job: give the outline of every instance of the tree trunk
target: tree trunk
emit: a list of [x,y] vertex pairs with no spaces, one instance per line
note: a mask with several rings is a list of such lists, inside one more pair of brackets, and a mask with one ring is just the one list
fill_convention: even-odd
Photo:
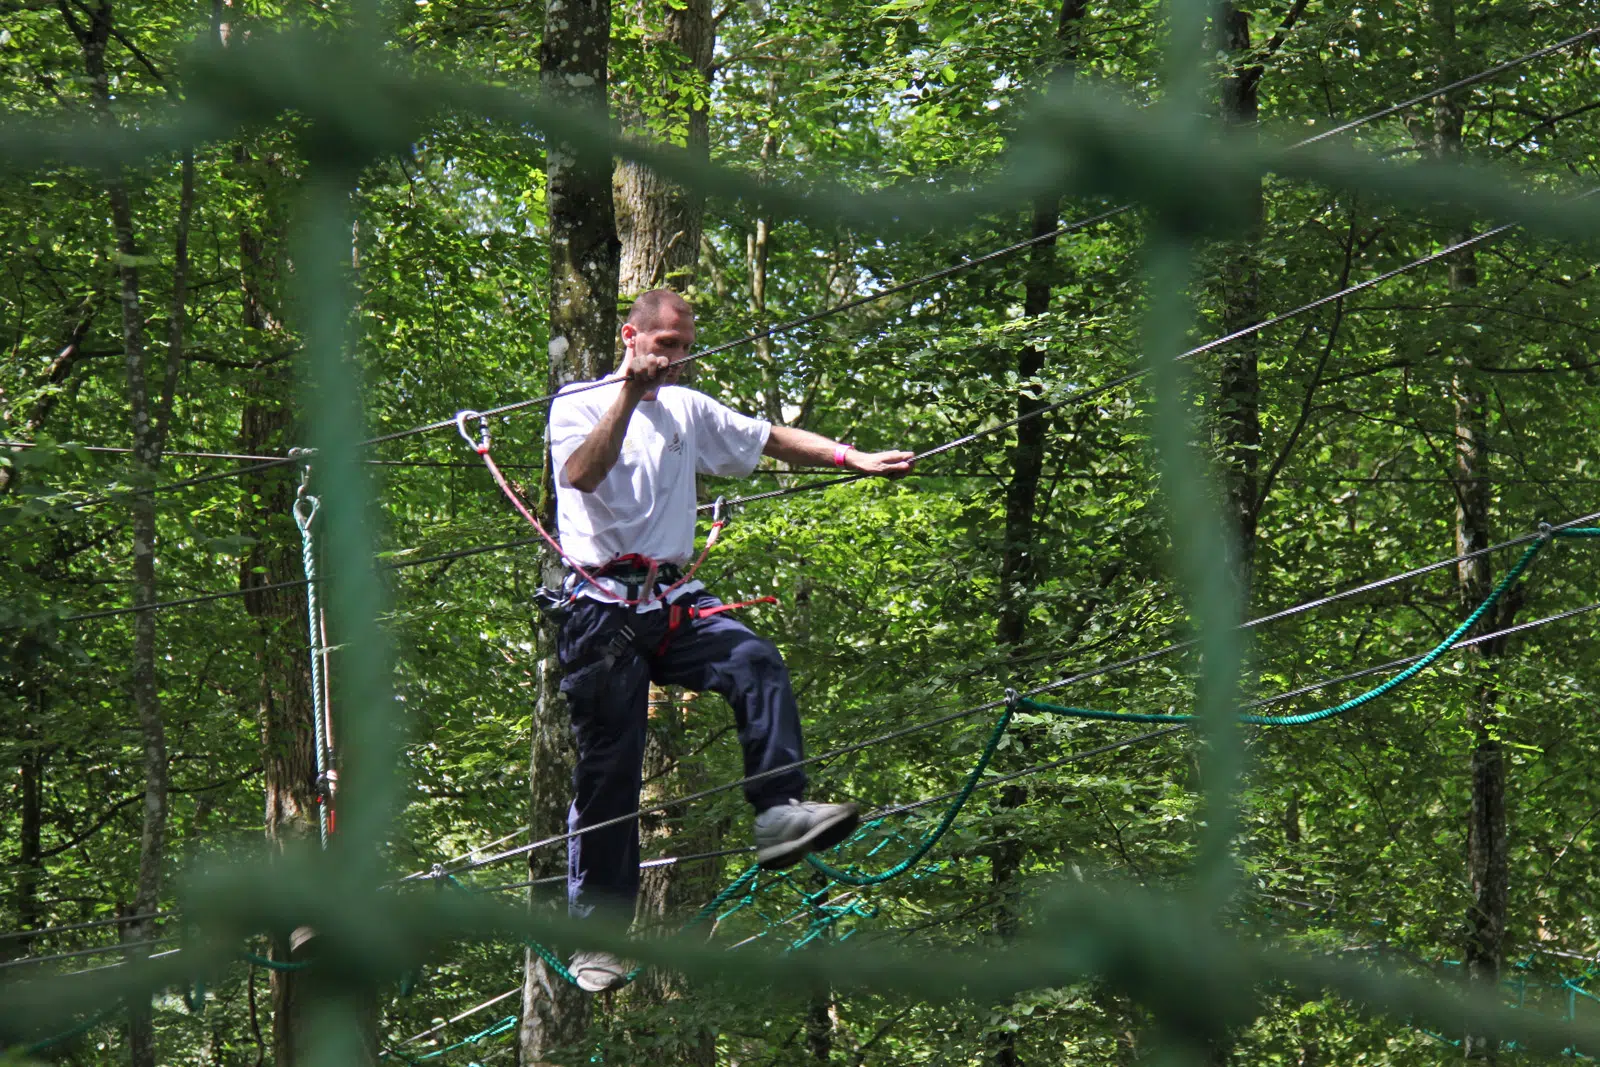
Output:
[[[622,162],[615,171],[616,229],[621,242],[619,289],[625,300],[652,288],[667,286],[685,292],[694,282],[703,229],[704,195],[675,185],[648,168],[633,162]],[[697,158],[709,159],[708,105],[715,38],[711,0],[684,0],[681,6],[667,5],[663,39],[668,79],[674,83],[686,75],[696,83],[692,92],[670,87],[645,110],[626,117],[626,126],[639,127],[657,115],[664,117],[673,131],[682,131],[680,142]],[[670,69],[681,63],[687,70]]]
[[812,996],[808,1002],[805,1021],[805,1041],[808,1058],[817,1063],[826,1064],[830,1062],[833,1044],[832,1036],[833,1024],[832,1014],[833,1004],[831,994],[822,992]]
[[[752,329],[759,332],[769,325],[767,306],[768,265],[771,248],[771,220],[764,215],[758,216],[748,242],[747,255],[750,280],[750,303],[754,318]],[[756,356],[764,376],[763,413],[767,420],[775,424],[783,424],[782,375],[774,357],[772,338],[760,335],[756,342]],[[779,93],[777,69],[775,65],[768,73],[766,95],[768,123],[760,151],[761,177],[765,179],[778,150],[778,139],[774,119],[776,115]]]
[[[1006,487],[1006,522],[1001,564],[1001,594],[995,642],[1013,658],[1022,655],[1027,637],[1030,602],[1028,594],[1037,576],[1035,545],[1035,513],[1044,459],[1047,424],[1043,417],[1034,417],[1020,423],[1011,456],[1012,476]],[[1010,939],[1017,930],[1018,879],[1025,856],[1021,844],[1007,838],[991,853],[992,873],[998,908],[993,931],[1003,939]],[[1048,313],[1058,270],[1053,237],[1030,248],[1024,294],[1024,315],[1030,319]],[[1079,27],[1087,13],[1087,0],[1062,0],[1056,32],[1057,70],[1067,70],[1076,58]],[[1030,344],[1016,354],[1017,379],[1023,384],[1017,396],[1016,417],[1028,417],[1046,403],[1026,383],[1043,373],[1047,352]],[[1017,1067],[1020,1063],[1016,1032],[1004,1027],[989,1036],[988,1060],[996,1067]],[[1030,235],[1038,237],[1059,228],[1059,199],[1043,196],[1033,203]],[[998,803],[1002,809],[1017,809],[1027,804],[1029,789],[1014,784],[1001,790]]]
[[[1242,604],[1248,607],[1253,581],[1253,566],[1260,501],[1258,475],[1261,434],[1258,334],[1226,346],[1219,358],[1219,382],[1216,417],[1223,458],[1225,498],[1235,554],[1234,569]],[[1248,187],[1249,221],[1246,231],[1224,249],[1222,268],[1222,331],[1229,334],[1260,321],[1262,275],[1257,250],[1264,224],[1265,204],[1261,181],[1257,178]],[[1252,60],[1251,14],[1229,0],[1219,7],[1219,26],[1224,50],[1235,59],[1219,89],[1222,117],[1228,125],[1253,131],[1259,118],[1259,89],[1263,68]]]
[[[1469,755],[1469,791],[1466,861],[1470,895],[1464,955],[1466,977],[1490,989],[1498,985],[1504,960],[1509,887],[1506,764],[1500,744],[1496,688],[1486,682],[1477,687],[1467,711],[1467,723],[1473,746]],[[1476,368],[1476,335],[1465,329],[1458,331],[1451,387],[1455,424],[1456,544],[1458,555],[1485,549],[1492,541],[1492,507],[1491,458],[1488,444],[1490,400]],[[1456,160],[1462,156],[1464,109],[1455,95],[1439,98],[1433,109],[1433,153],[1441,160]],[[1447,81],[1459,76],[1465,65],[1456,40],[1455,0],[1433,0],[1430,10],[1437,36],[1441,73]],[[1487,555],[1458,564],[1458,597],[1463,612],[1469,612],[1488,595],[1494,582]],[[1448,287],[1452,294],[1461,294],[1478,286],[1477,258],[1470,248],[1453,255],[1448,262]],[[1497,1043],[1472,1031],[1470,1023],[1462,1039],[1466,1059],[1497,1060]],[[1521,598],[1510,597],[1480,622],[1479,633],[1509,625]],[[1503,641],[1475,645],[1467,654],[1484,675],[1492,673],[1488,665],[1503,652]]]
[[[19,930],[33,929],[40,924],[42,917],[39,891],[44,872],[42,849],[44,770],[46,759],[41,739],[41,727],[45,720],[44,686],[36,672],[41,651],[31,639],[24,637],[18,644],[15,666],[25,694],[18,740],[23,745],[19,761],[20,781],[20,822],[17,846],[14,902]],[[29,954],[32,938],[20,937],[0,943],[0,959],[19,958]]]
[[[266,839],[275,852],[307,846],[317,836],[316,777],[306,590],[298,585],[261,591],[261,587],[303,578],[301,540],[291,516],[299,470],[281,465],[242,478],[246,501],[241,532],[255,540],[241,564],[240,581],[246,610],[255,624],[256,697],[262,749]],[[260,352],[289,343],[279,310],[285,233],[269,159],[257,160],[248,144],[235,145],[233,158],[238,179],[254,188],[265,217],[241,219],[238,239],[242,325],[248,352]],[[280,364],[254,371],[244,386],[245,402],[240,419],[240,447],[248,454],[281,454],[296,443],[293,413],[295,385],[290,367]],[[274,970],[269,972],[274,1050],[278,1067],[293,1067],[300,1057],[300,973]],[[289,962],[295,955],[289,939],[279,937],[270,945],[272,959]]]
[[[143,917],[159,908],[166,856],[169,774],[157,663],[156,618],[154,611],[139,610],[132,617],[134,643],[130,668],[130,696],[141,737],[144,790],[138,878],[129,911],[135,918],[120,929],[124,941],[144,942],[154,935],[154,921]],[[105,180],[111,217],[122,318],[122,340],[134,464],[142,484],[153,484],[159,472],[162,448],[160,413],[169,407],[169,398],[151,395],[139,272],[139,248],[130,191],[121,173]],[[63,3],[60,12],[80,46],[97,120],[109,129],[116,126],[105,53],[114,28],[112,0],[100,0],[94,7],[81,6],[84,22]],[[130,501],[133,566],[132,605],[142,609],[158,600],[155,555],[157,532],[156,499],[151,493],[134,495]],[[154,1067],[156,1055],[150,1002],[131,1002],[127,1032],[132,1067]]]
[[[570,382],[599,376],[611,368],[617,327],[618,246],[612,195],[611,160],[607,154],[563,143],[547,145],[547,202],[549,233],[549,387],[552,392]],[[611,10],[609,0],[546,0],[544,39],[541,52],[541,83],[550,100],[606,114]],[[535,837],[558,833],[565,827],[573,765],[565,703],[559,692],[554,627],[541,622],[538,694],[531,725],[529,820]],[[591,999],[553,975],[535,952],[526,952],[522,1018],[519,1031],[520,1062],[526,1067],[547,1062],[558,1048],[578,1042],[588,1027]],[[562,874],[566,867],[557,848],[528,853],[530,879]],[[554,587],[564,576],[558,560],[547,554],[542,570],[544,584]],[[547,464],[544,480],[542,510],[553,511],[553,489]],[[530,906],[539,906],[535,891],[530,891]]]
[[[662,285],[686,293],[695,282],[703,227],[704,195],[679,187],[639,164],[624,161],[615,170],[614,191],[620,247],[619,293],[625,300]],[[708,101],[715,31],[710,0],[689,0],[680,7],[667,7],[663,38],[669,84],[688,78],[698,83],[693,91],[671,88],[624,119],[637,136],[648,136],[646,122],[663,118],[694,156],[709,158]],[[652,690],[644,772],[644,803],[708,784],[696,766],[682,764],[688,742],[686,717],[693,706],[677,690]],[[676,915],[700,904],[715,891],[716,867],[703,865],[685,868],[668,865],[643,871],[636,917],[641,926],[658,932],[673,929]],[[639,827],[647,855],[663,852],[690,853],[715,850],[721,841],[720,828],[691,813],[673,812],[644,817]],[[654,971],[646,973],[631,995],[645,1001],[659,1002],[683,995],[681,984],[670,972]],[[684,1063],[708,1063],[706,1034],[686,1035],[678,1050]]]

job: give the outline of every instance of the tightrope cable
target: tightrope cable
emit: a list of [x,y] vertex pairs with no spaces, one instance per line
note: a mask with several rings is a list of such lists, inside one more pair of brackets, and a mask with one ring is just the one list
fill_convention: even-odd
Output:
[[[1124,204],[970,259],[803,316],[748,333],[743,336],[673,361],[674,366],[784,334],[849,310],[1059,238],[1134,210],[1134,204]],[[1290,149],[1298,149],[1374,122],[1427,101],[1489,79],[1525,63],[1547,56],[1600,34],[1599,25],[1478,72],[1291,143]],[[122,491],[63,506],[65,510],[74,511],[143,494],[153,494],[246,475],[296,461],[294,455],[268,459],[262,463],[179,482]],[[367,447],[448,428],[455,424],[451,417],[365,439],[358,447]],[[486,416],[507,414],[555,399],[555,393],[500,405],[482,412]],[[569,391],[599,387],[596,382]]]
[[[1521,579],[1528,566],[1548,542],[1550,538],[1542,537],[1527,548],[1492,591],[1456,629],[1429,651],[1415,658],[1411,665],[1392,677],[1354,697],[1323,709],[1296,715],[1266,716],[1246,712],[1238,715],[1237,720],[1244,724],[1262,726],[1295,726],[1313,723],[1354,710],[1385,695],[1412,679],[1450,649],[1457,646],[1466,633]],[[1108,721],[1147,723],[1193,722],[1197,718],[1191,714],[1162,714],[1108,711],[1074,707],[1023,699],[1020,703],[1034,710],[1062,716]],[[1551,534],[1552,537],[1600,537],[1600,529],[1575,528]]]
[[[1507,223],[1467,238],[1371,278],[1325,295],[1268,319],[1247,326],[1187,350],[1173,357],[1174,361],[1188,360],[1308,313],[1497,237],[1517,227],[1516,223]],[[1076,391],[1066,397],[1035,408],[992,426],[976,431],[916,454],[913,461],[918,462],[1006,431],[1023,423],[1090,400],[1149,375],[1152,368],[1144,367],[1120,375],[1104,383]],[[870,476],[857,473],[733,498],[724,502],[728,505],[740,505],[825,489],[862,480]],[[1573,199],[1583,199],[1600,193],[1598,186]],[[699,511],[707,510],[708,505],[701,505]]]

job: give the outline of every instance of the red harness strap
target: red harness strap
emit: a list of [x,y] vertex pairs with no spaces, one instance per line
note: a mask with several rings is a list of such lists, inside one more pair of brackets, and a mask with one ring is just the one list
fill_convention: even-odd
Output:
[[668,627],[665,635],[655,651],[657,656],[663,655],[677,630],[681,627],[686,619],[697,619],[710,617],[724,612],[765,603],[777,604],[781,601],[775,596],[768,595],[741,602],[706,606],[674,604],[668,605]]
[[[499,487],[514,507],[533,527],[546,544],[586,583],[609,600],[629,606],[651,603],[658,599],[664,600],[670,593],[691,580],[708,555],[728,520],[721,512],[722,499],[718,498],[712,525],[701,553],[676,581],[658,595],[654,594],[654,583],[659,561],[632,554],[618,559],[641,558],[647,567],[647,579],[643,588],[645,595],[636,599],[618,597],[595,581],[596,576],[574,560],[562,549],[557,539],[551,536],[516,493],[490,454],[489,418],[483,414],[469,409],[456,413],[455,422],[460,434],[482,459]],[[465,425],[470,418],[480,422],[480,437],[475,442]]]

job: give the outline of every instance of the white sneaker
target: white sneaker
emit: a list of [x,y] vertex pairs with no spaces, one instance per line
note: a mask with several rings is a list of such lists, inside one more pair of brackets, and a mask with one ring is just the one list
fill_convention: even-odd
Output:
[[578,951],[570,960],[568,968],[579,988],[591,994],[599,994],[616,989],[627,983],[634,968],[632,964],[610,953],[599,951]]
[[858,807],[855,803],[829,804],[792,799],[785,803],[765,810],[755,818],[754,833],[759,867],[768,870],[784,869],[801,861],[807,853],[831,848],[846,839],[856,828],[859,822]]

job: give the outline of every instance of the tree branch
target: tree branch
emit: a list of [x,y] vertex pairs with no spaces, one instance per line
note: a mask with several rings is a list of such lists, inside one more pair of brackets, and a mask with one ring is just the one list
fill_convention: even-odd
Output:
[[[91,826],[62,844],[43,851],[39,854],[39,859],[48,859],[68,851],[87,841],[112,821],[121,810],[144,801],[145,797],[142,790],[136,794],[116,801],[99,816]],[[202,786],[189,788],[170,788],[168,794],[193,794],[211,791],[239,783],[260,773],[260,767],[253,767],[238,775]]]

